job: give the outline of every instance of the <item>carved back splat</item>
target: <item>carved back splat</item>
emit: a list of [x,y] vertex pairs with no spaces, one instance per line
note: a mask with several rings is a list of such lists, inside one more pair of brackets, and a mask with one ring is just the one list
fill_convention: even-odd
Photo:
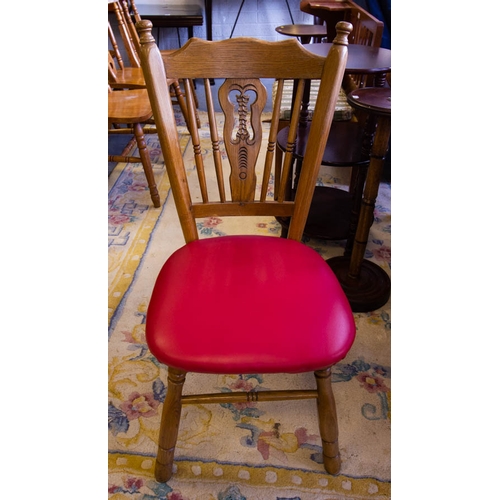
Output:
[[257,179],[255,169],[262,139],[262,132],[261,115],[267,102],[267,92],[265,87],[259,79],[245,80],[239,80],[227,79],[219,89],[219,100],[225,116],[224,134],[225,146],[231,168],[230,181],[232,201],[250,201],[254,199]]

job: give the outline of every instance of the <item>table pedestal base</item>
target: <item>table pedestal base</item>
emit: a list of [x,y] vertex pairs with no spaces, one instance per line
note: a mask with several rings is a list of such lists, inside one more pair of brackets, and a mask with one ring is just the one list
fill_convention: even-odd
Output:
[[[349,238],[350,221],[352,209],[353,199],[352,195],[346,191],[340,189],[321,186],[317,186],[314,193],[304,232],[304,235],[309,237],[330,240],[343,240]],[[277,219],[283,227],[282,237],[286,237],[289,225],[289,218],[277,217]]]
[[369,312],[377,309],[386,304],[389,299],[391,290],[391,282],[389,277],[385,271],[379,266],[365,259],[362,261],[358,278],[354,279],[349,277],[350,257],[332,257],[326,261],[335,274],[341,285],[354,312]]

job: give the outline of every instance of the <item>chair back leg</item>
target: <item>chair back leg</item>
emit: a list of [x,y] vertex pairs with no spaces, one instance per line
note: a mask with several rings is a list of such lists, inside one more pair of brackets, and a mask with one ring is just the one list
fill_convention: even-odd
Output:
[[139,123],[135,123],[133,126],[135,138],[136,138],[139,154],[147,181],[151,197],[154,207],[158,208],[161,204],[159,195],[154,177],[150,156],[146,144],[145,138],[142,127]]

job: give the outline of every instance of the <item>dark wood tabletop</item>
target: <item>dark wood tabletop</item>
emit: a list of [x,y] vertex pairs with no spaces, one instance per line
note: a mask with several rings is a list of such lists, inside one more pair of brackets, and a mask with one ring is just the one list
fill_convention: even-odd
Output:
[[155,27],[190,27],[189,36],[193,36],[192,26],[203,26],[203,13],[201,8],[197,5],[179,5],[151,4],[144,4],[137,2],[137,7],[141,17],[152,21]]
[[[359,73],[362,74],[387,73],[391,71],[391,49],[352,44],[348,46],[348,58],[346,68],[346,72],[353,74]],[[326,57],[332,45],[331,43],[313,43],[304,45],[304,48],[318,55]]]
[[168,5],[161,3],[153,4],[136,2],[136,5],[141,15],[156,16],[195,16],[197,17],[202,16],[202,9],[197,5]]
[[355,108],[381,115],[391,115],[391,88],[361,88],[350,93],[347,97],[349,104]]
[[322,36],[326,37],[327,33],[327,29],[325,25],[305,24],[298,25],[294,24],[289,24],[287,25],[282,25],[275,28],[278,33],[283,34],[289,36],[295,36],[297,37],[308,36],[312,37],[317,36]]

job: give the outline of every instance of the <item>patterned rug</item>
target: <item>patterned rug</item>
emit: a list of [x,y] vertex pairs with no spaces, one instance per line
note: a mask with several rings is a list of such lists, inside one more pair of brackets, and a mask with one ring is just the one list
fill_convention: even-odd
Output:
[[[311,401],[186,406],[183,410],[173,478],[165,485],[154,481],[154,462],[161,411],[165,395],[166,370],[151,356],[145,343],[144,328],[148,300],[157,274],[166,258],[184,243],[172,198],[157,137],[149,134],[147,140],[162,206],[156,210],[152,205],[141,164],[119,164],[109,178],[109,405],[108,419],[109,439],[109,498],[115,500],[135,499],[204,500],[309,500],[390,499],[390,303],[372,313],[356,313],[357,338],[347,358],[333,368],[333,387],[338,411],[342,467],[339,476],[329,476],[323,468],[315,402]],[[189,374],[184,393],[266,389],[315,387],[314,375],[252,375],[214,376]],[[390,185],[381,184],[366,256],[390,273]],[[249,220],[242,226],[238,219],[208,218],[197,223],[202,238],[245,232],[278,236],[281,228],[273,218]],[[306,239],[307,243],[326,259],[343,253],[343,242]],[[319,180],[324,185],[345,186],[349,169],[323,168]],[[186,159],[192,161],[192,153],[185,128],[179,121],[179,131]],[[201,113],[203,138],[208,141],[206,117]],[[224,310],[212,312],[222,315]]]

